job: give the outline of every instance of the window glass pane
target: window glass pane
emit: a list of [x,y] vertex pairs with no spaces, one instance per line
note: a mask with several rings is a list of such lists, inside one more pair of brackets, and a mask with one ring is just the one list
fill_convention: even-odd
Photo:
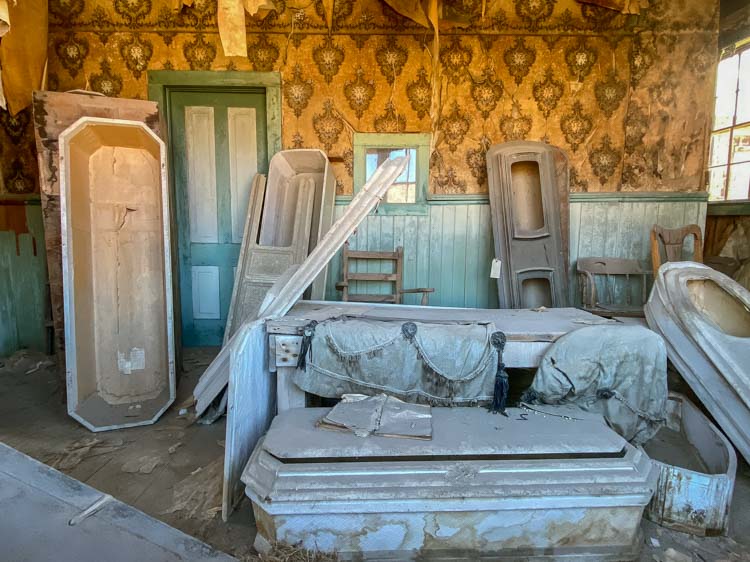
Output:
[[732,163],[749,162],[750,160],[750,126],[744,126],[746,127],[735,128],[733,133],[732,144]]
[[724,128],[732,125],[735,107],[738,72],[739,55],[735,55],[721,61],[718,66],[715,103],[714,125],[714,129]]
[[711,137],[711,146],[709,166],[725,165],[728,161],[729,153],[730,131],[713,134]]
[[735,123],[741,123],[750,122],[750,50],[745,50],[741,56],[739,75],[739,93],[737,103],[737,111]]
[[366,148],[365,156],[366,164],[366,181],[370,178],[379,165],[386,161],[388,158],[409,155],[409,163],[404,171],[386,193],[385,201],[389,203],[416,203],[416,178],[417,150],[415,147],[403,148],[391,148],[385,147],[371,148]]
[[727,199],[745,199],[749,198],[750,180],[750,162],[746,163],[738,164],[730,166],[728,192]]
[[727,167],[723,167],[709,169],[709,183],[708,187],[709,197],[710,200],[724,200],[725,187],[726,183]]

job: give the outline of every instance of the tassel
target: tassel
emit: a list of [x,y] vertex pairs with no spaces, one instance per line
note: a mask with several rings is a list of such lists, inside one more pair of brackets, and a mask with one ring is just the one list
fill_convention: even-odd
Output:
[[503,332],[499,331],[493,333],[490,339],[491,343],[497,352],[497,369],[492,402],[488,407],[489,411],[494,414],[500,413],[506,417],[509,417],[505,410],[509,389],[509,381],[507,373],[505,371],[505,365],[503,361],[503,353],[507,338]]
[[306,370],[307,358],[308,353],[312,354],[311,344],[315,331],[317,325],[317,321],[313,320],[304,327],[303,336],[297,363],[297,369]]

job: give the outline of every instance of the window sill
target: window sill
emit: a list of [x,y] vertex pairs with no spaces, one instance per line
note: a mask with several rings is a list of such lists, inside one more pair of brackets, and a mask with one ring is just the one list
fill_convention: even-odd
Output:
[[747,199],[743,200],[715,201],[708,201],[707,216],[741,216],[750,215],[750,200]]

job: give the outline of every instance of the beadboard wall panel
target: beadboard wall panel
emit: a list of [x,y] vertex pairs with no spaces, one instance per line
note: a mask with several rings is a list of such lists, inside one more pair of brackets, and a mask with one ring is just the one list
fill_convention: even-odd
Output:
[[[440,306],[494,308],[498,306],[494,279],[489,278],[491,261],[494,256],[489,203],[481,200],[429,203],[427,215],[401,216],[371,214],[349,240],[353,250],[387,251],[404,246],[404,288],[431,287],[436,290],[430,297],[429,305]],[[704,230],[707,204],[704,193],[681,194],[641,193],[636,196],[611,194],[571,194],[570,211],[569,292],[570,303],[579,307],[580,299],[575,265],[578,257],[613,257],[638,259],[645,269],[650,269],[650,230],[654,223],[670,228],[696,223]],[[327,300],[339,300],[342,294],[334,287],[342,278],[342,262],[340,252],[330,263],[326,296]],[[391,272],[391,262],[353,261],[349,266],[352,272]],[[353,291],[380,294],[389,292],[390,287],[382,282],[353,283]],[[419,304],[422,295],[405,295],[404,304]],[[347,201],[339,200],[336,207],[336,219],[343,214]],[[634,286],[635,295],[640,293],[639,286]]]

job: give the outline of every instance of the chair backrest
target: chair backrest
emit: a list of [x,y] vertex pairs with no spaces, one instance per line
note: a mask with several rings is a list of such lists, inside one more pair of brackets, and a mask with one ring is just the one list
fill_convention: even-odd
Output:
[[[604,311],[635,312],[640,311],[647,296],[647,276],[650,272],[643,268],[638,260],[633,259],[602,257],[590,257],[577,259],[576,268],[579,276],[582,302],[584,309],[597,313]],[[640,287],[640,298],[638,303],[631,295],[638,285],[633,285],[634,280]],[[600,284],[604,291],[597,291],[597,276],[600,276]],[[624,296],[625,303],[616,303]]]
[[[662,263],[674,261],[682,261],[682,252],[685,238],[692,235],[694,237],[694,241],[692,261],[703,263],[703,241],[701,228],[697,223],[674,229],[668,229],[655,224],[652,229],[651,234],[651,248],[653,272],[655,276]],[[663,246],[666,259],[662,261],[661,247]]]

